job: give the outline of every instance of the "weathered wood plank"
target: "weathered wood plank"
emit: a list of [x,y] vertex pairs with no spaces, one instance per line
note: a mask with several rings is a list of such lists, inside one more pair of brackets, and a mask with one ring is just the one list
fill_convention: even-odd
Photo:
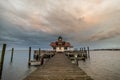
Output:
[[92,80],[84,71],[75,65],[70,62],[70,61],[64,54],[60,53],[58,54],[57,54],[52,58],[45,64],[37,69],[37,70],[33,72],[28,76],[23,80]]

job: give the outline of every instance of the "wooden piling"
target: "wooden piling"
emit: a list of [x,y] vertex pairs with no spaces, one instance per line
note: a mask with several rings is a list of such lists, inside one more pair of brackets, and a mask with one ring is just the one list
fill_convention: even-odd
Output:
[[82,54],[84,50],[82,47]]
[[74,55],[76,64],[78,67],[78,54],[76,54]]
[[80,51],[81,53],[81,49],[80,47]]
[[71,63],[70,59],[67,58],[64,54],[65,53],[61,54],[57,53],[59,54],[57,54],[52,58],[48,61],[50,62],[48,62],[42,66],[38,67],[37,70],[36,70],[30,74],[25,78],[22,80],[93,80],[92,78],[85,73],[82,69],[75,65]]
[[89,46],[87,47],[88,57],[89,59],[90,57]]
[[79,56],[81,56],[81,47],[79,50]]
[[43,65],[44,63],[44,54],[41,58],[41,64],[39,65]]
[[81,48],[81,53],[83,57],[83,48]]
[[4,61],[4,57],[6,49],[6,44],[3,44],[2,52],[1,56],[0,67],[0,80],[1,80],[2,76],[3,65]]
[[85,51],[85,46],[84,48],[84,53]]
[[38,56],[39,60],[40,60],[41,48],[39,48],[39,52]]
[[87,52],[85,46],[84,49],[84,56],[87,60]]
[[41,49],[40,47],[39,50],[39,54],[40,56]]
[[11,55],[11,64],[13,60],[13,58],[14,48],[12,48]]
[[28,64],[30,67],[31,63],[31,47],[29,47],[29,55]]

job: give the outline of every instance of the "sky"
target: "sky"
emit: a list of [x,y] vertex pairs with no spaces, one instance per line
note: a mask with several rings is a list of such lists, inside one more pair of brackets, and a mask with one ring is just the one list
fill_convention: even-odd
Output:
[[10,48],[14,47],[20,49],[25,48],[29,48],[27,47],[32,46],[34,48],[45,48],[43,49],[52,48],[48,45],[53,41],[57,41],[56,40],[58,36],[62,36],[65,41],[69,41],[75,48],[81,48],[79,47],[89,46],[92,48],[120,48],[120,4],[120,0],[0,0],[0,47],[2,47],[2,44],[5,43],[7,44],[8,48]]

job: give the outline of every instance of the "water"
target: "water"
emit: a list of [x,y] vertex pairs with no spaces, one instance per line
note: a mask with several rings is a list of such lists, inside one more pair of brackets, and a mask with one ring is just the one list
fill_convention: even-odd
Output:
[[[89,75],[95,80],[120,80],[120,51],[91,51],[90,54],[91,57],[89,61],[89,58],[86,62],[82,61],[79,61],[79,66]],[[29,67],[28,66],[28,51],[15,51],[14,54],[13,62],[11,65],[10,62],[11,51],[7,51],[5,55],[5,60],[3,70],[2,80],[21,80],[25,77],[30,73],[36,69],[37,68],[33,66]],[[33,51],[32,52],[33,54]]]
[[25,77],[30,73],[36,69],[37,68],[33,66],[29,67],[28,64],[28,51],[15,51],[14,54],[13,59],[13,63],[10,63],[11,53],[11,51],[6,51],[4,63],[3,69],[2,80],[21,80]]
[[90,60],[85,61],[87,62],[79,61],[79,67],[80,67],[89,75],[95,80],[120,80],[120,51],[91,51],[90,54],[91,57]]

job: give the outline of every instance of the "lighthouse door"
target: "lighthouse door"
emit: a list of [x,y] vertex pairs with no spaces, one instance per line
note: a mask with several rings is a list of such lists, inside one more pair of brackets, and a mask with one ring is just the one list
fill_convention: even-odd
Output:
[[64,47],[56,47],[56,52],[64,52]]

